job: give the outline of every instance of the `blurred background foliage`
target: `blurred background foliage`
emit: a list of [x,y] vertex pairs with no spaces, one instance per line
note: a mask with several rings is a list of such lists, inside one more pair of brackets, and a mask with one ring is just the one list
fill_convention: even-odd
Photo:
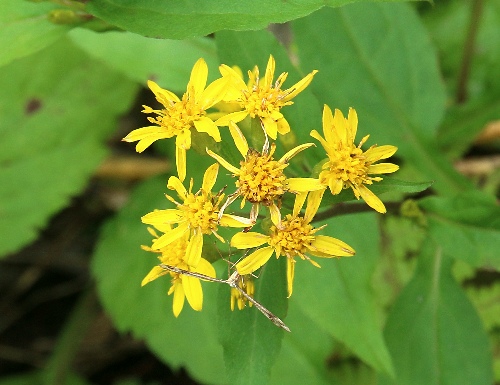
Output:
[[[140,0],[39,1],[3,0],[0,4],[0,177],[0,253],[1,257],[0,384],[321,384],[476,385],[500,383],[500,210],[498,203],[500,176],[500,0],[450,0],[431,3],[325,1],[302,0],[291,2],[256,0],[250,3],[227,0],[192,2]],[[320,128],[322,104],[343,110],[357,108],[360,137],[370,133],[370,143],[398,145],[395,160],[402,170],[373,189],[385,202],[389,212],[383,217],[354,202],[351,193],[325,199],[320,224],[328,224],[325,233],[346,241],[357,250],[355,258],[323,261],[321,270],[304,263],[297,268],[294,295],[286,301],[282,261],[272,260],[257,280],[257,299],[284,318],[292,333],[286,335],[254,309],[230,312],[228,286],[204,283],[204,310],[199,314],[186,307],[178,319],[172,316],[167,278],[140,288],[140,282],[156,261],[138,247],[151,239],[139,217],[156,208],[165,208],[166,181],[172,169],[173,144],[159,143],[141,155],[119,140],[133,129],[147,124],[140,105],[155,102],[144,86],[149,78],[173,92],[183,93],[194,62],[201,56],[208,62],[210,79],[217,78],[219,63],[263,70],[270,53],[277,59],[277,72],[288,71],[290,84],[314,69],[320,70],[311,84],[284,112],[294,132],[281,140],[281,150],[309,140],[309,131]],[[188,175],[199,181],[211,158],[188,152]],[[212,261],[231,251],[212,240],[203,252]],[[318,149],[299,159],[312,168],[323,157]],[[209,143],[235,164],[237,160],[224,146]],[[228,272],[221,260],[214,262],[220,278]],[[222,174],[216,187],[222,188],[230,180]]]

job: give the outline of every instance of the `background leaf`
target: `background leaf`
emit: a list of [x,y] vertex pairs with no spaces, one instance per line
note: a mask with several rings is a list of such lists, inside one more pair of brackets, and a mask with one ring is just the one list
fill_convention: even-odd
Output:
[[220,75],[218,69],[218,61],[215,54],[215,45],[213,39],[201,38],[180,41],[176,40],[151,39],[128,32],[118,32],[114,31],[102,33],[98,33],[83,29],[74,29],[69,35],[76,44],[90,55],[102,61],[116,70],[121,72],[131,79],[145,85],[147,80],[152,79],[164,88],[179,92],[185,92],[186,87],[192,67],[198,58],[203,57],[209,66],[209,81],[214,79]]
[[[329,335],[345,344],[351,351],[376,370],[390,374],[393,370],[390,357],[382,337],[381,323],[378,319],[371,284],[372,277],[379,255],[379,238],[375,214],[365,213],[330,219],[326,222],[329,226],[320,233],[340,239],[352,246],[356,251],[356,255],[350,258],[316,260],[320,263],[321,269],[316,268],[308,263],[299,261],[296,268],[295,289],[291,301],[296,301],[301,310],[309,316],[317,326],[326,331]],[[290,322],[290,326],[293,331],[294,325]]]
[[92,173],[106,155],[104,140],[116,127],[116,117],[127,109],[136,91],[136,87],[120,75],[93,61],[67,41],[63,40],[37,54],[15,62],[3,68],[0,74],[0,132],[2,136],[0,147],[0,176],[5,182],[0,190],[0,230],[3,235],[0,242],[0,256],[13,251],[36,238],[38,229],[44,226],[49,217],[66,205],[71,196],[81,191]]
[[116,2],[109,0],[94,0],[88,4],[86,9],[92,14],[124,29],[147,36],[159,38],[181,39],[207,35],[216,31],[225,30],[256,30],[266,28],[269,23],[282,23],[297,18],[305,16],[325,5],[334,6],[340,6],[350,2],[345,0],[329,0],[325,1],[311,0],[302,0],[291,2],[284,2],[276,0],[257,0],[250,2],[237,2],[230,0],[205,1],[193,3],[170,0],[159,2],[152,0],[131,0]]
[[386,326],[385,335],[394,363],[397,377],[395,381],[382,380],[381,384],[416,385],[451,384],[458,385],[481,384],[488,385],[493,382],[491,357],[487,338],[478,315],[461,289],[450,275],[451,259],[447,258],[439,251],[439,247],[428,242],[421,254],[415,275],[410,283],[403,291],[391,311]]
[[0,4],[0,53],[0,66],[10,63],[17,58],[21,58],[34,53],[50,45],[60,38],[73,27],[65,25],[57,25],[48,21],[48,12],[62,7],[48,3],[38,3],[26,1],[12,0],[3,0]]
[[350,106],[357,108],[359,120],[359,138],[367,134],[372,134],[369,143],[398,145],[397,155],[417,167],[422,179],[432,179],[436,181],[434,188],[445,194],[455,193],[462,189],[471,187],[470,182],[456,172],[440,153],[434,142],[437,128],[444,114],[445,92],[440,76],[435,54],[424,28],[412,8],[404,4],[353,4],[337,9],[326,8],[308,17],[292,23],[301,66],[320,70],[310,87],[319,99],[333,108],[340,108],[345,114]]
[[443,253],[454,258],[461,259],[475,266],[489,264],[500,266],[500,208],[494,198],[479,192],[469,192],[453,198],[428,197],[419,201],[419,206],[426,210],[429,226],[429,234],[443,249]]

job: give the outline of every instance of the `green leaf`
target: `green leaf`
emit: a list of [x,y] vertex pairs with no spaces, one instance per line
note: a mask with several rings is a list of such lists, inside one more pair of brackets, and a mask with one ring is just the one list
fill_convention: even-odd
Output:
[[434,246],[429,242],[420,255],[417,270],[413,279],[403,291],[390,312],[385,331],[386,340],[392,356],[397,376],[395,381],[383,380],[381,384],[416,385],[441,385],[445,384],[462,385],[488,385],[493,382],[492,371],[492,364],[487,337],[476,312],[465,295],[450,274],[451,259],[443,256],[439,251],[439,246]]
[[[235,309],[232,313],[229,307],[230,299],[228,289],[222,286],[219,290],[219,315],[218,319],[219,331],[219,337],[224,349],[224,357],[228,377],[232,384],[264,384],[268,383],[271,369],[280,351],[282,339],[285,331],[275,325],[254,307],[241,310]],[[256,299],[275,315],[284,320],[287,306],[286,289],[286,260],[276,261],[274,258],[268,262],[255,283]]]
[[0,53],[0,66],[6,65],[16,59],[24,57],[34,53],[52,44],[73,27],[66,25],[57,25],[49,22],[47,15],[51,11],[60,7],[56,5],[48,3],[36,3],[28,1],[10,0],[4,0],[0,2]]
[[[24,385],[28,384],[33,385],[45,385],[45,370],[41,370],[25,374],[22,374],[4,377],[0,379],[0,385]],[[59,383],[62,385],[89,385],[89,382],[73,373],[69,373],[66,379],[62,382]]]
[[184,92],[193,66],[198,58],[203,57],[209,66],[209,79],[213,80],[220,75],[218,69],[218,63],[215,52],[215,45],[213,39],[203,38],[182,41],[153,39],[127,32],[112,32],[98,33],[83,29],[74,29],[69,35],[76,44],[90,55],[100,60],[133,80],[143,84],[150,79],[170,90]]
[[320,101],[326,103],[332,108],[339,108],[346,114],[349,106],[357,109],[359,120],[359,138],[371,133],[368,144],[392,144],[398,147],[397,155],[418,166],[423,178],[436,180],[434,187],[444,194],[454,194],[461,190],[471,188],[470,182],[456,172],[439,151],[435,143],[436,129],[443,117],[445,102],[445,92],[440,76],[435,53],[424,28],[412,8],[404,4],[373,4],[353,4],[337,9],[324,9],[310,16],[292,23],[301,67],[320,70],[310,86]]
[[12,252],[36,238],[38,230],[44,226],[49,217],[67,204],[71,196],[81,192],[92,173],[106,155],[104,140],[116,127],[116,117],[127,109],[135,93],[136,87],[124,78],[105,67],[91,60],[67,41],[62,41],[30,57],[19,60],[3,68],[0,74],[0,132],[2,136],[0,147],[0,177],[4,184],[0,192],[0,231],[2,235],[0,243],[0,255]]
[[256,0],[249,3],[229,0],[217,0],[198,2],[181,2],[173,0],[164,0],[160,2],[153,0],[130,0],[118,2],[110,0],[94,0],[88,3],[86,10],[94,15],[122,28],[143,35],[159,38],[182,39],[207,35],[216,31],[225,30],[257,30],[266,28],[269,23],[281,23],[305,16],[326,5],[337,7],[349,3],[349,0],[329,0],[325,1],[311,0],[300,0],[292,2],[284,2],[277,0]]
[[452,198],[429,197],[419,201],[419,206],[426,211],[429,224],[429,235],[442,247],[445,254],[454,258],[462,259],[474,266],[480,266],[488,264],[499,267],[500,233],[500,208],[493,198],[479,192],[471,192]]
[[[169,203],[165,197],[167,177],[161,177],[141,184],[130,198],[129,204],[111,221],[104,228],[92,262],[92,270],[97,283],[98,292],[104,306],[118,329],[122,332],[132,331],[136,338],[143,338],[156,355],[174,369],[186,368],[191,376],[205,383],[226,383],[222,349],[219,343],[216,324],[217,310],[217,283],[202,282],[204,296],[202,312],[194,312],[187,303],[178,318],[174,317],[172,311],[172,296],[166,296],[171,283],[168,276],[162,277],[141,288],[141,281],[157,262],[155,255],[141,250],[139,245],[151,245],[151,237],[140,220],[142,216],[156,208],[161,209],[169,207]],[[201,185],[200,179],[195,179],[195,186]],[[229,292],[229,287],[223,286]]]
[[297,301],[302,311],[331,336],[342,342],[355,354],[378,371],[393,374],[391,359],[384,342],[371,287],[372,276],[379,256],[379,238],[375,213],[365,213],[335,218],[328,220],[328,226],[321,233],[341,240],[352,246],[356,251],[356,255],[350,258],[316,260],[321,264],[321,270],[304,261],[297,262],[293,296],[290,301]]

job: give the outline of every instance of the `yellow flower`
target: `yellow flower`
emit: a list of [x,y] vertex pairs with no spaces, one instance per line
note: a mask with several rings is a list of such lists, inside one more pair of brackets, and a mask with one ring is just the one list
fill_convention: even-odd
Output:
[[235,183],[237,188],[236,192],[231,194],[221,210],[222,211],[238,197],[242,197],[241,209],[248,200],[252,205],[250,218],[254,223],[258,214],[260,204],[269,207],[273,224],[279,224],[281,215],[278,207],[275,202],[286,192],[298,193],[319,190],[324,188],[318,180],[313,178],[287,178],[284,173],[284,169],[288,166],[288,161],[299,152],[314,145],[310,142],[296,147],[289,151],[277,161],[273,157],[276,147],[274,143],[269,147],[267,143],[261,153],[248,147],[248,143],[237,125],[232,120],[229,124],[229,129],[237,148],[244,159],[240,163],[240,168],[233,166],[222,157],[207,149],[207,153],[239,179]]
[[370,185],[375,181],[381,181],[382,177],[372,177],[368,174],[378,174],[391,173],[398,170],[400,166],[390,163],[373,164],[379,160],[389,158],[397,151],[397,147],[390,145],[379,146],[373,145],[365,152],[360,148],[368,139],[369,135],[365,136],[356,148],[354,141],[357,130],[358,120],[356,112],[353,108],[349,109],[348,119],[345,118],[340,110],[336,109],[334,117],[330,108],[325,104],[323,114],[323,128],[324,138],[315,130],[311,131],[311,136],[320,141],[328,156],[328,160],[322,167],[319,177],[320,182],[326,187],[328,187],[333,195],[339,194],[343,188],[352,188],[356,198],[362,197],[370,207],[381,213],[385,213],[386,209],[382,201],[364,185]]
[[[240,291],[232,287],[231,290],[231,310],[234,310],[236,303],[239,310],[242,310],[246,305],[248,303],[250,307],[253,305]],[[237,285],[250,296],[253,298],[255,291],[255,285],[251,275],[246,275],[244,276],[239,276],[238,278]]]
[[245,249],[257,247],[267,244],[269,245],[258,249],[235,265],[239,275],[250,274],[258,269],[266,263],[275,252],[277,258],[283,255],[287,257],[287,269],[288,297],[292,294],[295,264],[297,256],[312,263],[315,267],[320,266],[306,254],[326,258],[345,256],[351,256],[355,254],[355,250],[342,241],[332,237],[314,234],[327,225],[315,228],[310,224],[320,205],[324,190],[310,192],[307,199],[307,204],[304,216],[299,215],[306,197],[306,193],[297,195],[292,214],[288,214],[281,224],[281,228],[272,225],[269,236],[255,232],[238,233],[231,238],[231,245],[239,249]]
[[[152,250],[160,250],[188,234],[188,244],[184,258],[185,263],[196,268],[201,258],[204,234],[213,234],[223,243],[223,238],[217,234],[218,225],[233,227],[248,227],[251,223],[250,219],[232,215],[224,214],[219,217],[219,206],[224,197],[223,193],[214,195],[211,192],[216,180],[219,166],[215,163],[206,170],[201,188],[196,194],[192,194],[193,181],[191,180],[189,191],[187,191],[178,178],[174,176],[170,177],[167,185],[169,189],[176,191],[182,203],[177,203],[170,195],[165,196],[178,207],[176,209],[156,210],[142,217],[142,222],[148,224],[165,233],[155,240],[152,246]],[[178,224],[175,228],[171,229],[172,224]]]
[[136,152],[142,152],[154,142],[160,139],[176,137],[176,162],[179,179],[183,181],[186,175],[186,152],[191,146],[191,131],[193,127],[199,132],[205,132],[217,142],[221,141],[219,129],[212,119],[207,116],[206,110],[221,101],[226,91],[227,79],[221,78],[214,81],[206,87],[208,68],[206,62],[201,58],[194,64],[186,92],[180,100],[173,92],[160,88],[154,81],[148,81],[148,86],[155,95],[158,102],[162,103],[163,109],[156,110],[144,105],[143,113],[154,113],[158,115],[156,118],[148,117],[149,121],[156,125],[135,129],[122,140],[129,142],[139,141],[136,146]]
[[243,111],[231,113],[217,120],[216,124],[222,126],[227,126],[230,121],[239,122],[249,115],[253,118],[258,117],[260,120],[268,136],[275,140],[278,132],[283,135],[290,131],[290,127],[280,110],[282,107],[293,104],[291,100],[301,92],[309,85],[317,71],[315,70],[310,73],[294,85],[286,90],[282,90],[281,87],[288,75],[286,72],[281,74],[273,84],[273,79],[275,71],[275,61],[272,54],[269,59],[264,77],[260,80],[258,67],[256,66],[253,71],[248,71],[249,79],[248,84],[245,84],[241,73],[226,65],[220,65],[220,71],[224,78],[230,79],[227,95],[224,97],[224,101],[237,103]]
[[[161,276],[168,274],[172,277],[171,286],[168,292],[168,296],[173,293],[173,311],[175,318],[179,315],[183,307],[185,298],[187,298],[188,302],[193,309],[197,311],[202,311],[203,295],[200,279],[192,276],[167,271],[159,266],[155,266],[142,281],[141,287]],[[189,244],[187,233],[169,245],[158,250],[154,250],[146,246],[142,246],[144,250],[155,252],[161,254],[157,257],[162,263],[188,271],[203,274],[215,278],[215,270],[211,264],[206,260],[201,258],[196,267],[192,267],[184,261],[184,257]],[[158,237],[154,231],[150,230],[157,239]]]

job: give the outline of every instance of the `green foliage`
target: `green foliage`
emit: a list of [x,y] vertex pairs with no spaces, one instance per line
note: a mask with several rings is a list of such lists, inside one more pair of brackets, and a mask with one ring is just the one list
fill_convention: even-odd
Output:
[[198,2],[180,2],[175,0],[158,2],[153,0],[128,0],[117,3],[109,0],[94,0],[87,6],[87,10],[94,15],[112,24],[141,35],[157,38],[182,39],[206,35],[216,31],[225,30],[256,30],[266,28],[269,23],[281,23],[305,16],[326,5],[335,7],[344,5],[352,1],[338,0],[319,1],[315,0],[303,0],[292,2],[283,2],[275,0],[257,0],[250,3],[227,0],[217,0]]
[[394,364],[397,377],[397,381],[382,379],[381,384],[413,385],[424,384],[428,385],[437,384],[485,384],[492,384],[492,369],[487,337],[477,313],[465,295],[450,274],[451,259],[443,255],[439,247],[428,241],[419,256],[419,262],[413,279],[405,288],[391,310],[385,329],[385,336]]
[[[96,168],[104,158],[107,152],[104,141],[115,128],[116,117],[127,109],[137,88],[122,76],[89,58],[64,38],[58,43],[30,57],[23,59],[4,67],[0,75],[0,130],[2,137],[0,156],[0,178],[6,182],[0,190],[0,230],[2,234],[0,242],[0,256],[12,252],[36,238],[39,229],[43,227],[50,216],[65,206],[71,196],[81,191]],[[75,92],[84,88],[86,92]]]
[[[377,195],[390,192],[391,210],[382,220],[375,212],[353,214],[349,211],[371,210],[363,203],[336,205],[356,199],[350,189],[333,196],[326,191],[315,227],[327,224],[319,233],[343,240],[357,251],[352,258],[320,259],[321,270],[297,257],[293,297],[286,299],[286,260],[273,258],[255,275],[256,299],[290,326],[291,334],[279,329],[254,307],[230,311],[230,286],[203,281],[203,312],[194,312],[187,304],[178,318],[173,317],[169,275],[141,287],[142,278],[158,263],[154,255],[141,250],[139,245],[151,245],[151,236],[139,219],[150,211],[175,207],[165,198],[167,175],[140,182],[123,208],[103,226],[92,262],[92,272],[103,307],[119,331],[144,340],[150,349],[175,371],[184,368],[197,382],[211,384],[304,384],[376,385],[492,384],[492,356],[486,332],[495,352],[500,351],[497,275],[485,286],[478,271],[495,272],[500,265],[500,210],[496,198],[485,191],[498,191],[498,180],[486,177],[484,190],[457,172],[448,160],[465,154],[484,125],[500,117],[498,69],[500,61],[498,2],[485,2],[480,21],[471,70],[466,83],[469,98],[463,103],[455,103],[472,10],[465,0],[420,6],[420,15],[408,4],[368,2],[302,0],[293,2],[266,1],[238,2],[228,0],[188,2],[143,0],[64,2],[70,9],[52,3],[9,0],[0,3],[0,132],[3,138],[0,147],[0,256],[6,255],[33,241],[52,215],[61,210],[73,195],[80,194],[108,152],[105,142],[117,129],[117,118],[128,112],[140,112],[138,87],[151,78],[164,88],[183,94],[194,62],[201,56],[208,62],[210,81],[219,77],[218,64],[238,65],[244,74],[258,64],[262,76],[271,53],[276,60],[276,73],[289,72],[282,89],[290,87],[313,70],[319,70],[310,85],[282,110],[293,131],[277,140],[277,155],[307,141],[316,144],[298,155],[285,171],[290,176],[317,176],[325,156],[322,146],[309,135],[312,129],[322,132],[321,112],[323,103],[347,113],[349,106],[358,110],[359,126],[356,142],[371,134],[363,149],[375,144],[399,147],[393,161],[403,166],[404,178],[397,174],[368,186]],[[86,383],[68,370],[70,354],[83,333],[73,322],[88,317],[76,312],[67,325],[47,370],[0,380],[0,384],[50,383],[58,372],[68,373],[66,383]],[[222,141],[217,143],[205,133],[195,133],[187,159],[186,187],[192,176],[196,192],[207,167],[215,162],[204,153],[207,147],[237,166],[241,159],[226,128],[221,128]],[[242,255],[227,244],[234,231],[220,230],[227,243],[206,237],[202,256],[213,262],[219,278],[227,278],[230,268],[220,257],[235,261]],[[285,48],[271,32],[262,30],[270,23],[289,21],[291,44]],[[77,19],[64,26],[52,11],[80,8],[79,17],[93,19],[82,29]],[[247,134],[260,125],[248,119],[240,124],[251,146],[261,150],[263,134]],[[221,168],[215,190],[232,194],[236,188],[230,174]],[[156,154],[175,161],[173,140],[155,143]],[[293,197],[283,197],[282,215],[291,211]],[[233,204],[226,210],[248,216],[249,209]],[[411,193],[413,198],[400,205],[399,201]],[[424,198],[415,194],[431,189]],[[262,207],[260,220],[269,213]],[[145,114],[140,125],[148,125]]]
[[53,24],[48,21],[48,12],[58,8],[56,5],[48,3],[38,4],[26,1],[12,0],[3,0],[0,4],[0,51],[2,54],[0,57],[0,66],[7,64],[18,58],[21,58],[32,54],[50,45],[63,36],[72,28],[70,26]]

